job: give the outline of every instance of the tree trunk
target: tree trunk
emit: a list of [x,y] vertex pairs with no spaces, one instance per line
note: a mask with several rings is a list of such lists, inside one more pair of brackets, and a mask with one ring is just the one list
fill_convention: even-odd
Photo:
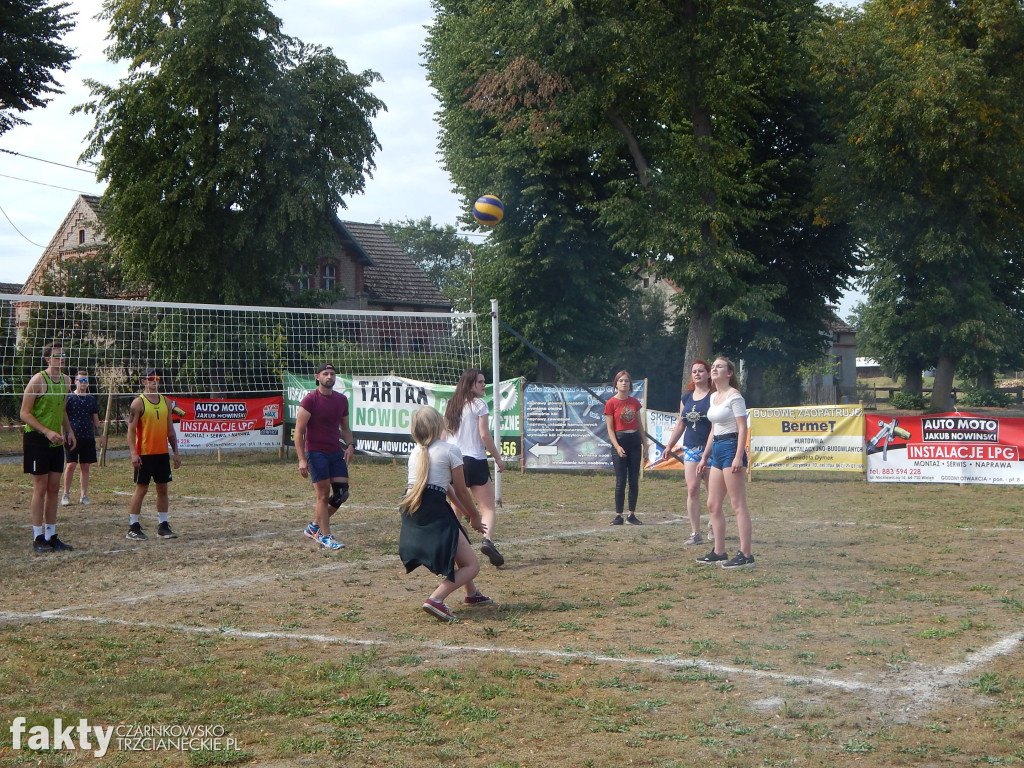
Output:
[[748,365],[745,369],[745,380],[743,384],[744,390],[744,397],[746,404],[750,407],[760,407],[765,403],[764,392],[764,367],[757,365]]
[[952,410],[954,405],[952,394],[953,379],[957,361],[947,356],[939,357],[936,367],[931,402],[932,408],[940,412],[947,412]]
[[976,382],[976,386],[978,390],[991,390],[995,389],[995,377],[994,373],[991,369],[987,369],[978,375]]
[[922,394],[923,386],[923,372],[919,369],[904,373],[904,383],[902,389],[906,392],[918,395]]
[[691,308],[689,315],[689,320],[684,371],[687,377],[694,361],[700,359],[704,360],[710,364],[712,338],[711,333],[711,309],[699,308]]

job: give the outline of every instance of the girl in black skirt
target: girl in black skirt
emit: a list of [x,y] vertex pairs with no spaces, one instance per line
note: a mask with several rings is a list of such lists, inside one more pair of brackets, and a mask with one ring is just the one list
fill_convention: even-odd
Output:
[[479,592],[473,581],[479,570],[479,561],[446,495],[451,493],[453,500],[475,530],[483,532],[482,521],[466,485],[462,469],[463,459],[458,448],[440,439],[444,428],[442,415],[433,407],[423,407],[412,417],[411,434],[417,444],[410,456],[408,468],[409,489],[400,506],[402,524],[399,545],[399,555],[408,573],[421,565],[444,579],[422,605],[424,610],[443,622],[456,621],[455,617],[443,600],[461,586],[465,588],[464,604],[474,606],[488,604],[493,601]]

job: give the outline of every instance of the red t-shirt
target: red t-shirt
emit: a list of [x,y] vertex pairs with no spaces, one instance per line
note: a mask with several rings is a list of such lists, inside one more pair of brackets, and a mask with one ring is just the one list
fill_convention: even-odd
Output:
[[310,413],[305,436],[305,450],[327,453],[337,452],[341,450],[339,430],[344,417],[349,415],[348,397],[335,391],[329,396],[320,393],[319,389],[314,389],[302,399],[299,406]]
[[613,415],[614,431],[631,431],[639,429],[639,420],[641,408],[641,402],[632,396],[622,399],[612,396],[605,404],[604,415]]

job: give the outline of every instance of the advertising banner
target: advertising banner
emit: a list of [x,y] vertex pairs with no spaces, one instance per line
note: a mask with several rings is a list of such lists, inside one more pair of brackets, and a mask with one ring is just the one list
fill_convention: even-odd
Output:
[[[367,377],[338,374],[333,390],[345,394],[349,400],[349,423],[358,443],[358,452],[378,456],[407,456],[415,445],[410,435],[411,415],[421,407],[430,405],[443,413],[455,386],[439,385],[396,376]],[[520,394],[522,380],[518,378],[501,382],[499,404],[501,411],[501,451],[503,459],[518,457],[520,444]],[[299,404],[303,397],[317,386],[314,377],[300,377],[285,372],[285,417],[287,424],[286,445],[293,445],[294,424]],[[491,409],[493,402],[493,385],[487,385],[485,397]]]
[[282,444],[283,420],[283,400],[281,396],[262,398],[238,398],[198,399],[178,397],[169,400],[175,420],[180,450],[219,448],[279,448]]
[[863,409],[858,406],[828,406],[827,405],[749,409],[748,422],[750,427],[749,470],[819,470],[849,472],[864,472],[864,430]]
[[1024,448],[1024,419],[961,413],[945,413],[925,416],[866,417],[867,478],[869,482],[908,482],[1024,485],[1024,465],[1020,459]]
[[[646,421],[646,433],[648,437],[648,457],[647,470],[675,470],[682,471],[684,467],[681,460],[668,453],[668,441],[679,417],[678,412],[668,412],[648,410]],[[682,436],[680,436],[678,452],[682,454]],[[664,449],[654,442],[650,438],[658,441]]]
[[[604,402],[615,393],[612,385],[594,385],[589,388],[601,399],[596,399],[585,387],[534,383],[523,386],[523,420],[524,468],[563,469],[612,469],[611,446],[608,439],[604,410]],[[635,382],[632,394],[644,405],[646,401],[646,380]]]

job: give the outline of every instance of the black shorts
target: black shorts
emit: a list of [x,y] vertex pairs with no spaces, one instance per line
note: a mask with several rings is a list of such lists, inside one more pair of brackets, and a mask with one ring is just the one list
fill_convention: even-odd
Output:
[[463,467],[465,479],[467,487],[482,486],[487,484],[491,480],[488,461],[485,459],[479,459],[467,456],[463,458]]
[[60,445],[51,446],[48,438],[40,432],[24,432],[23,439],[23,450],[24,458],[23,467],[24,473],[35,475],[46,475],[52,472],[61,473],[64,468],[64,447]]
[[86,440],[79,440],[73,450],[68,443],[64,445],[66,463],[72,463],[92,464],[97,462],[96,442],[93,438]]
[[134,483],[144,485],[149,485],[151,481],[161,484],[166,484],[172,480],[170,454],[141,455],[141,467],[134,468]]

